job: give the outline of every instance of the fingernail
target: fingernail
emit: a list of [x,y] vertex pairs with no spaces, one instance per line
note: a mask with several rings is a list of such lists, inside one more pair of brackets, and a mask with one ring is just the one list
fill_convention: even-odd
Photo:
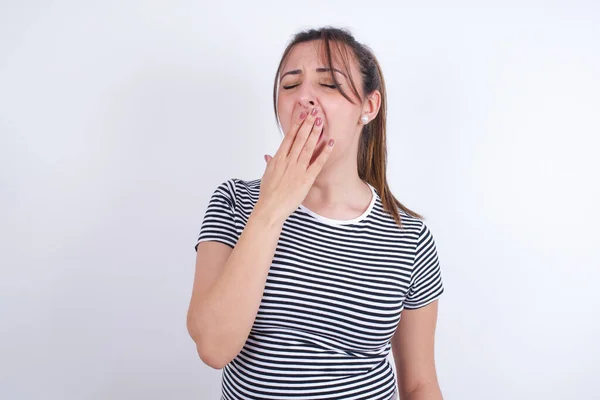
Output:
[[315,122],[317,126],[320,126],[322,123],[322,118],[318,117],[319,118],[316,118]]
[[307,117],[307,113],[303,111],[299,116],[300,119],[302,120],[306,118]]
[[317,108],[313,108],[311,112],[311,116],[312,114],[313,116],[317,115],[318,111],[318,110]]
[[267,161],[267,157],[268,156],[264,155],[264,159],[266,163],[268,160]]
[[329,146],[333,146],[334,142],[334,139],[330,139],[328,143]]

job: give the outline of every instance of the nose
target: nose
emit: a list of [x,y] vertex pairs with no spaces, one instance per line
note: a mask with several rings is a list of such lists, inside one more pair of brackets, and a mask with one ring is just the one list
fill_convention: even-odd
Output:
[[310,85],[301,85],[305,87],[298,92],[298,105],[305,109],[310,109],[314,107],[317,103],[316,97],[311,88],[307,87]]
[[303,110],[307,112],[311,111],[315,106],[316,102],[315,100],[301,97],[298,100],[298,107]]

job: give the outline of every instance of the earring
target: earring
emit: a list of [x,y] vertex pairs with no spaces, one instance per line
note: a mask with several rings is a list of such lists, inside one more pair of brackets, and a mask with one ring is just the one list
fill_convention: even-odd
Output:
[[361,118],[361,122],[364,124],[367,124],[369,120],[368,116],[367,115],[363,115]]

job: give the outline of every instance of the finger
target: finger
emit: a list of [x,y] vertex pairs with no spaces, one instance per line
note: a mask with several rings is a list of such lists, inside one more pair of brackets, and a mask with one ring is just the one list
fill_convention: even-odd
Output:
[[335,143],[334,139],[330,139],[328,143],[324,146],[321,152],[311,165],[308,167],[307,172],[312,179],[316,179],[316,178],[322,169],[332,152]]
[[317,118],[314,127],[309,135],[303,148],[299,155],[298,162],[306,166],[309,165],[314,153],[320,136],[324,128],[324,124],[322,118],[319,122],[319,118]]
[[265,162],[268,164],[266,165],[268,165],[270,161],[272,158],[272,157],[268,155],[264,155]]
[[317,118],[321,118],[322,122],[322,116],[318,108],[314,108],[311,113],[307,116],[305,121],[300,128],[296,136],[293,144],[290,150],[289,155],[291,160],[297,161],[302,150],[310,133],[311,133],[315,126],[314,124]]
[[294,140],[300,128],[304,123],[308,114],[305,110],[300,110],[297,115],[294,116],[292,125],[289,130],[285,135],[283,140],[281,143],[279,148],[275,154],[275,157],[282,155],[287,156],[289,152],[292,147]]

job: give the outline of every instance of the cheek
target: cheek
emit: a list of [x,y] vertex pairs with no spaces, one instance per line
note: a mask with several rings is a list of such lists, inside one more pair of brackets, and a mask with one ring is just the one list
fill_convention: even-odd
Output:
[[355,117],[356,111],[344,104],[339,104],[328,108],[327,115],[327,124],[330,128],[330,135],[339,137],[342,135],[353,132],[357,121]]
[[287,131],[291,125],[292,121],[291,121],[293,113],[293,102],[288,101],[284,98],[279,97],[277,105],[278,113],[278,117],[283,128],[284,128],[284,132],[288,132]]

